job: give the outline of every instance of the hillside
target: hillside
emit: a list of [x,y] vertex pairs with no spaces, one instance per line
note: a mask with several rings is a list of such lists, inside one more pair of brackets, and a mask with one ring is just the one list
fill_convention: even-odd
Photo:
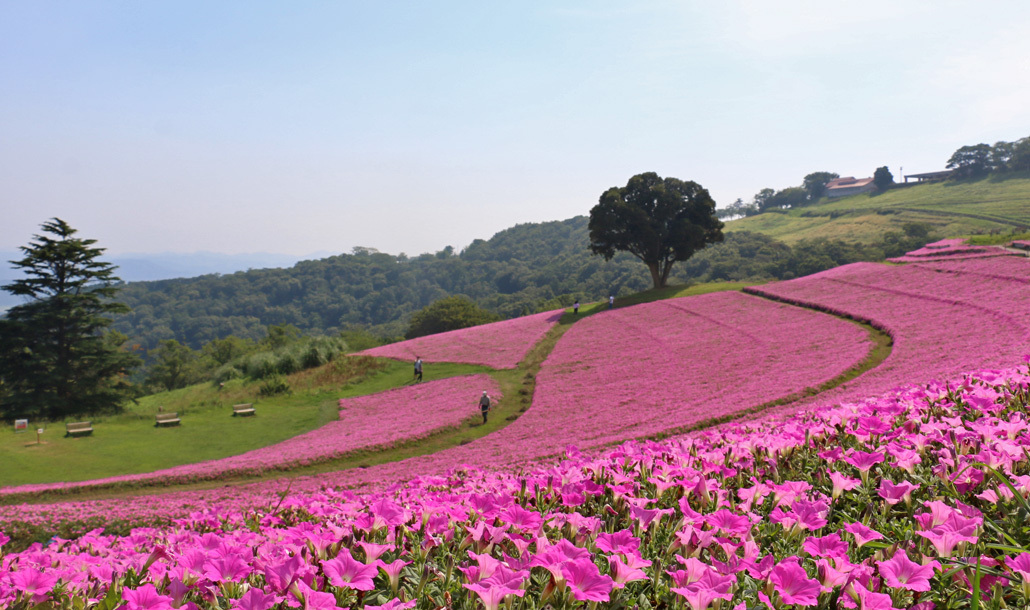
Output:
[[931,227],[931,237],[940,238],[1027,230],[1030,225],[1030,173],[1014,172],[976,180],[951,181],[929,184],[902,185],[879,195],[862,194],[835,200],[822,199],[820,203],[789,210],[780,210],[731,221],[726,226],[727,231],[752,231],[764,234],[790,244],[805,240],[823,238],[875,243],[888,231],[901,231],[906,223],[921,223]]
[[[894,265],[860,263],[739,292],[645,294],[561,317],[513,371],[487,371],[474,378],[457,376],[341,401],[339,419],[300,437],[246,455],[200,464],[201,476],[216,477],[207,488],[109,498],[0,506],[0,605],[7,607],[82,607],[92,598],[111,608],[369,608],[595,608],[804,608],[1026,608],[1030,602],[1030,528],[1026,527],[1030,437],[1026,416],[1030,371],[1022,361],[1030,331],[1030,259],[1005,253],[992,257]],[[481,388],[504,392],[509,424],[432,452],[305,477],[226,486],[240,469],[275,469],[425,434],[463,422],[461,402]],[[490,341],[471,341],[461,332],[436,346],[442,360],[462,361],[470,344],[484,358],[490,345],[538,340],[523,332],[492,332]],[[535,383],[509,395],[498,375]],[[886,333],[894,344],[886,355],[876,343]],[[187,468],[157,476],[193,476],[199,469]],[[2,490],[29,495],[46,489]]]

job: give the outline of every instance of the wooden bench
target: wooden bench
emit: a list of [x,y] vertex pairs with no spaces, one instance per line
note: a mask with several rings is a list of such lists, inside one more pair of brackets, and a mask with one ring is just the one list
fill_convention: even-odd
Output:
[[233,416],[246,416],[255,415],[255,410],[252,403],[247,403],[243,404],[239,404],[233,405]]
[[162,412],[155,415],[156,420],[155,427],[166,426],[176,426],[182,422],[178,416],[177,412],[165,413]]
[[93,431],[92,423],[88,421],[84,422],[74,422],[66,423],[66,437],[80,435],[91,435]]

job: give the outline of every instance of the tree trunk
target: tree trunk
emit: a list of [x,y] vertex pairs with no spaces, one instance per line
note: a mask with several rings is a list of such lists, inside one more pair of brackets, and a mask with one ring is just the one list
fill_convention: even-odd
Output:
[[660,263],[647,263],[655,289],[662,288],[665,286],[668,274],[667,270],[662,271]]

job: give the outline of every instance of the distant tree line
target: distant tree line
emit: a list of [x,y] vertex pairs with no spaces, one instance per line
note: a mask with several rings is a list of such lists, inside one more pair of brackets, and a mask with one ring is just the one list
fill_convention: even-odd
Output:
[[959,179],[978,178],[988,174],[1030,170],[1030,137],[1025,137],[1012,142],[998,141],[993,146],[984,143],[963,146],[954,152],[947,162],[946,168],[952,170],[952,179]]
[[794,208],[806,205],[817,201],[824,196],[827,184],[833,179],[840,178],[838,173],[825,171],[816,171],[805,176],[801,185],[789,187],[779,190],[764,188],[754,195],[751,201],[747,202],[739,198],[727,207],[718,209],[717,213],[720,218],[748,217],[776,209]]
[[[780,190],[765,188],[754,195],[751,201],[747,202],[739,198],[731,204],[716,211],[718,217],[723,219],[752,216],[774,210],[791,209],[814,204],[825,196],[829,182],[840,177],[838,173],[825,171],[818,171],[807,174],[804,178],[801,185],[788,187]],[[894,178],[886,165],[874,170],[874,183],[879,191],[888,190],[894,183]]]

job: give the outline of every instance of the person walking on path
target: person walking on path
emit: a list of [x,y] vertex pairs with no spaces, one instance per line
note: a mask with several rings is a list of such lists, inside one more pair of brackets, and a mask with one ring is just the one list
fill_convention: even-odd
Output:
[[416,383],[423,381],[423,361],[418,355],[414,364],[414,379]]
[[578,315],[579,305],[580,307],[578,299],[576,299],[573,305],[574,314]]
[[608,300],[609,308],[610,309],[612,309],[614,305],[614,296],[612,295],[610,295]]
[[479,404],[481,411],[483,419],[483,424],[487,424],[487,418],[489,410],[490,410],[491,402],[486,390],[484,390],[480,399]]

